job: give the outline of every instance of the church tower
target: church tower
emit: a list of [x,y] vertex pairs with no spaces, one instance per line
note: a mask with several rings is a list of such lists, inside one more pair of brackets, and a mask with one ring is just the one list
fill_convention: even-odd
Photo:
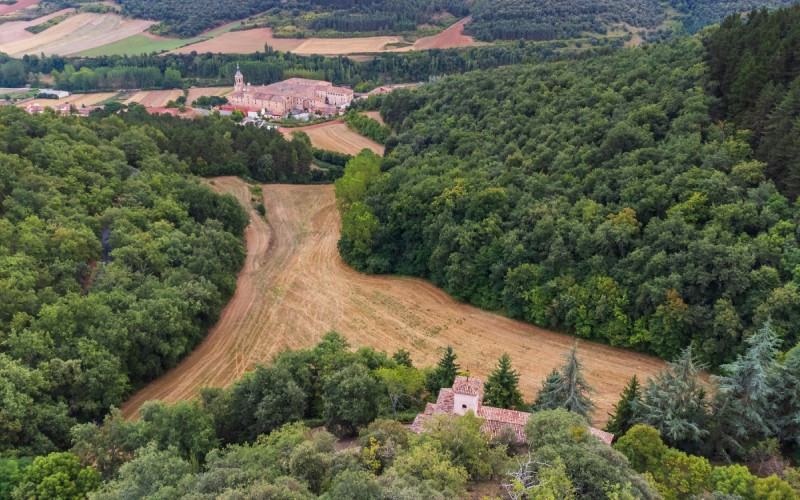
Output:
[[244,87],[244,80],[243,75],[240,70],[239,68],[239,64],[237,62],[237,70],[235,74],[235,83],[234,88],[235,92],[237,92],[241,91]]

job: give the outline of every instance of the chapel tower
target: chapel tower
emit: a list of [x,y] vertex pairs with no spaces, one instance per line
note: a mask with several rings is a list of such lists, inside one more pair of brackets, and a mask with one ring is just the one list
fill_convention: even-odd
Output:
[[235,83],[234,90],[235,92],[239,92],[243,90],[244,86],[244,79],[243,75],[240,70],[239,65],[237,62],[237,70],[235,74]]

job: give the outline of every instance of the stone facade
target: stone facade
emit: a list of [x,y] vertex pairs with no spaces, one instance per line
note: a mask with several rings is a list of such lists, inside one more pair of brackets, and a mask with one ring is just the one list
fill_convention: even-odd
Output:
[[[531,414],[526,412],[483,406],[483,383],[476,378],[457,376],[452,388],[444,388],[440,390],[436,403],[428,403],[423,413],[418,414],[411,427],[412,432],[420,433],[425,431],[425,422],[437,415],[463,415],[470,411],[485,421],[481,429],[492,437],[498,436],[503,428],[509,427],[514,433],[518,442],[522,443],[526,441],[524,426]],[[589,433],[600,439],[609,446],[615,435],[589,426]]]

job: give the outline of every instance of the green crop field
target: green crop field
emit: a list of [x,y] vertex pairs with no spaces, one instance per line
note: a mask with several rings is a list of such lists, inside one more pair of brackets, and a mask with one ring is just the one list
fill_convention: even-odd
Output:
[[220,27],[208,32],[201,36],[184,39],[155,39],[143,34],[137,34],[121,40],[80,52],[74,55],[81,57],[92,57],[118,55],[131,55],[148,54],[154,52],[163,52],[173,50],[186,45],[195,43],[218,36],[238,26],[241,23],[235,23]]

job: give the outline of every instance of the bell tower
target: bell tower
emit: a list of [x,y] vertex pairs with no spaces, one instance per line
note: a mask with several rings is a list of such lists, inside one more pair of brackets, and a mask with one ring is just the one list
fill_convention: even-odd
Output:
[[235,83],[234,88],[235,92],[237,92],[241,91],[244,87],[244,79],[243,75],[240,70],[239,65],[237,62],[237,69],[235,75]]

